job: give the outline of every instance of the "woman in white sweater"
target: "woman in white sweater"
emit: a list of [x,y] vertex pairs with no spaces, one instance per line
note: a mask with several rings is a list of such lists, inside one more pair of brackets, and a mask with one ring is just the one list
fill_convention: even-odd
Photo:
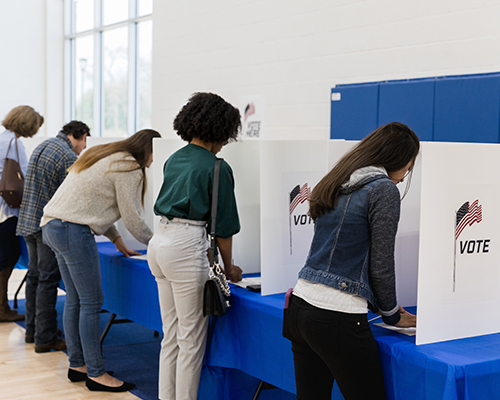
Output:
[[152,164],[152,138],[161,136],[157,131],[141,130],[126,140],[89,148],[72,166],[68,175],[45,208],[41,223],[44,242],[55,252],[66,290],[66,299],[63,320],[69,359],[68,378],[74,382],[86,380],[86,385],[90,390],[118,392],[131,390],[135,385],[118,380],[106,373],[100,349],[100,313],[103,301],[99,257],[94,234],[107,236],[125,256],[139,254],[126,247],[113,223],[121,218],[127,228],[139,242],[147,244],[153,235],[141,216],[146,184],[145,168]]

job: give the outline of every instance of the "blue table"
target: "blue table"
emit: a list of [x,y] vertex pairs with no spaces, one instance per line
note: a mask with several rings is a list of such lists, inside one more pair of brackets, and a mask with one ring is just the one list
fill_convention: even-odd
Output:
[[[272,398],[289,399],[294,397],[289,393],[295,393],[293,362],[290,342],[281,336],[282,328],[284,294],[265,296],[237,287],[232,287],[232,308],[228,314],[217,321],[200,383],[201,399],[252,398],[248,394],[255,390],[257,379],[272,384],[285,391]],[[400,400],[423,400],[446,399],[471,400],[500,399],[500,334],[496,334],[441,343],[416,346],[414,337],[410,337],[373,325],[372,330],[379,345],[388,398]],[[105,299],[103,308],[154,330],[161,331],[161,323],[156,282],[150,272],[146,261],[127,258],[120,255],[111,243],[99,243],[99,248]],[[338,400],[343,399],[336,386],[332,398]],[[235,395],[238,389],[244,394]]]

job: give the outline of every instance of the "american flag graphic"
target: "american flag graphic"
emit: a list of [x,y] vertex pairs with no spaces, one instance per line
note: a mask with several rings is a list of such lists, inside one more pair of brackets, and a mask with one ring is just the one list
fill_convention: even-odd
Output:
[[482,205],[479,205],[479,201],[475,200],[472,204],[469,205],[469,202],[465,202],[456,213],[456,219],[455,240],[457,240],[460,235],[465,228],[472,225],[477,222],[478,223],[482,221]]
[[307,183],[305,183],[302,187],[298,184],[290,193],[290,200],[289,211],[291,215],[294,210],[298,204],[304,203],[305,201],[309,200],[311,192],[311,188],[310,187],[309,188]]
[[479,205],[479,200],[475,200],[471,205],[469,202],[465,202],[459,209],[456,213],[455,230],[455,242],[454,257],[453,280],[453,292],[455,292],[456,286],[456,244],[458,239],[460,235],[467,226],[470,226],[477,222],[478,223],[482,221],[482,205]]
[[249,105],[248,103],[245,109],[244,118],[244,122],[246,122],[247,118],[254,114],[255,114],[255,107],[253,103],[250,103]]

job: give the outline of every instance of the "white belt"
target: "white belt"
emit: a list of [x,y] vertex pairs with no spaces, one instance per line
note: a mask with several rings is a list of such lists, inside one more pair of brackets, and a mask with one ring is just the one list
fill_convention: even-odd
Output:
[[178,218],[174,218],[171,220],[164,216],[161,216],[160,224],[161,223],[168,225],[166,224],[176,224],[185,225],[202,226],[202,227],[206,226],[206,222],[204,221],[197,221],[185,219]]

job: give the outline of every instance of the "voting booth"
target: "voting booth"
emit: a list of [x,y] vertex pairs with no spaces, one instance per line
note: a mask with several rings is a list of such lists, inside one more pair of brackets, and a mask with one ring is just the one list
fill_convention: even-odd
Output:
[[[359,140],[380,126],[393,121],[406,123],[421,139],[421,152],[413,173],[410,190],[402,202],[400,223],[396,240],[396,272],[398,300],[402,306],[417,305],[416,345],[500,332],[500,323],[493,308],[497,302],[500,256],[496,248],[499,222],[495,207],[500,201],[498,186],[497,165],[500,154],[500,73],[482,74],[377,82],[335,86],[331,91],[331,138]],[[400,191],[404,190],[404,184],[400,184]]]
[[[496,172],[495,163],[500,163],[500,145],[486,144],[422,142],[420,155],[417,160],[411,180],[398,185],[402,197],[408,183],[411,187],[401,203],[401,216],[396,242],[396,276],[398,300],[404,307],[417,305],[418,319],[416,344],[421,344],[500,332],[500,319],[491,317],[498,295],[500,257],[495,244],[500,242],[500,215],[494,211],[500,202],[500,178]],[[298,273],[306,260],[313,234],[314,225],[308,214],[308,199],[314,186],[357,141],[335,140],[316,141],[284,140],[261,140],[257,141],[240,141],[226,146],[220,154],[231,166],[235,175],[236,194],[242,226],[241,232],[234,237],[234,260],[247,273],[261,271],[262,295],[281,293],[295,285]],[[171,139],[154,139],[153,190],[155,198],[163,181],[163,165],[168,156],[185,144],[179,140]],[[470,316],[465,322],[464,312]]]

